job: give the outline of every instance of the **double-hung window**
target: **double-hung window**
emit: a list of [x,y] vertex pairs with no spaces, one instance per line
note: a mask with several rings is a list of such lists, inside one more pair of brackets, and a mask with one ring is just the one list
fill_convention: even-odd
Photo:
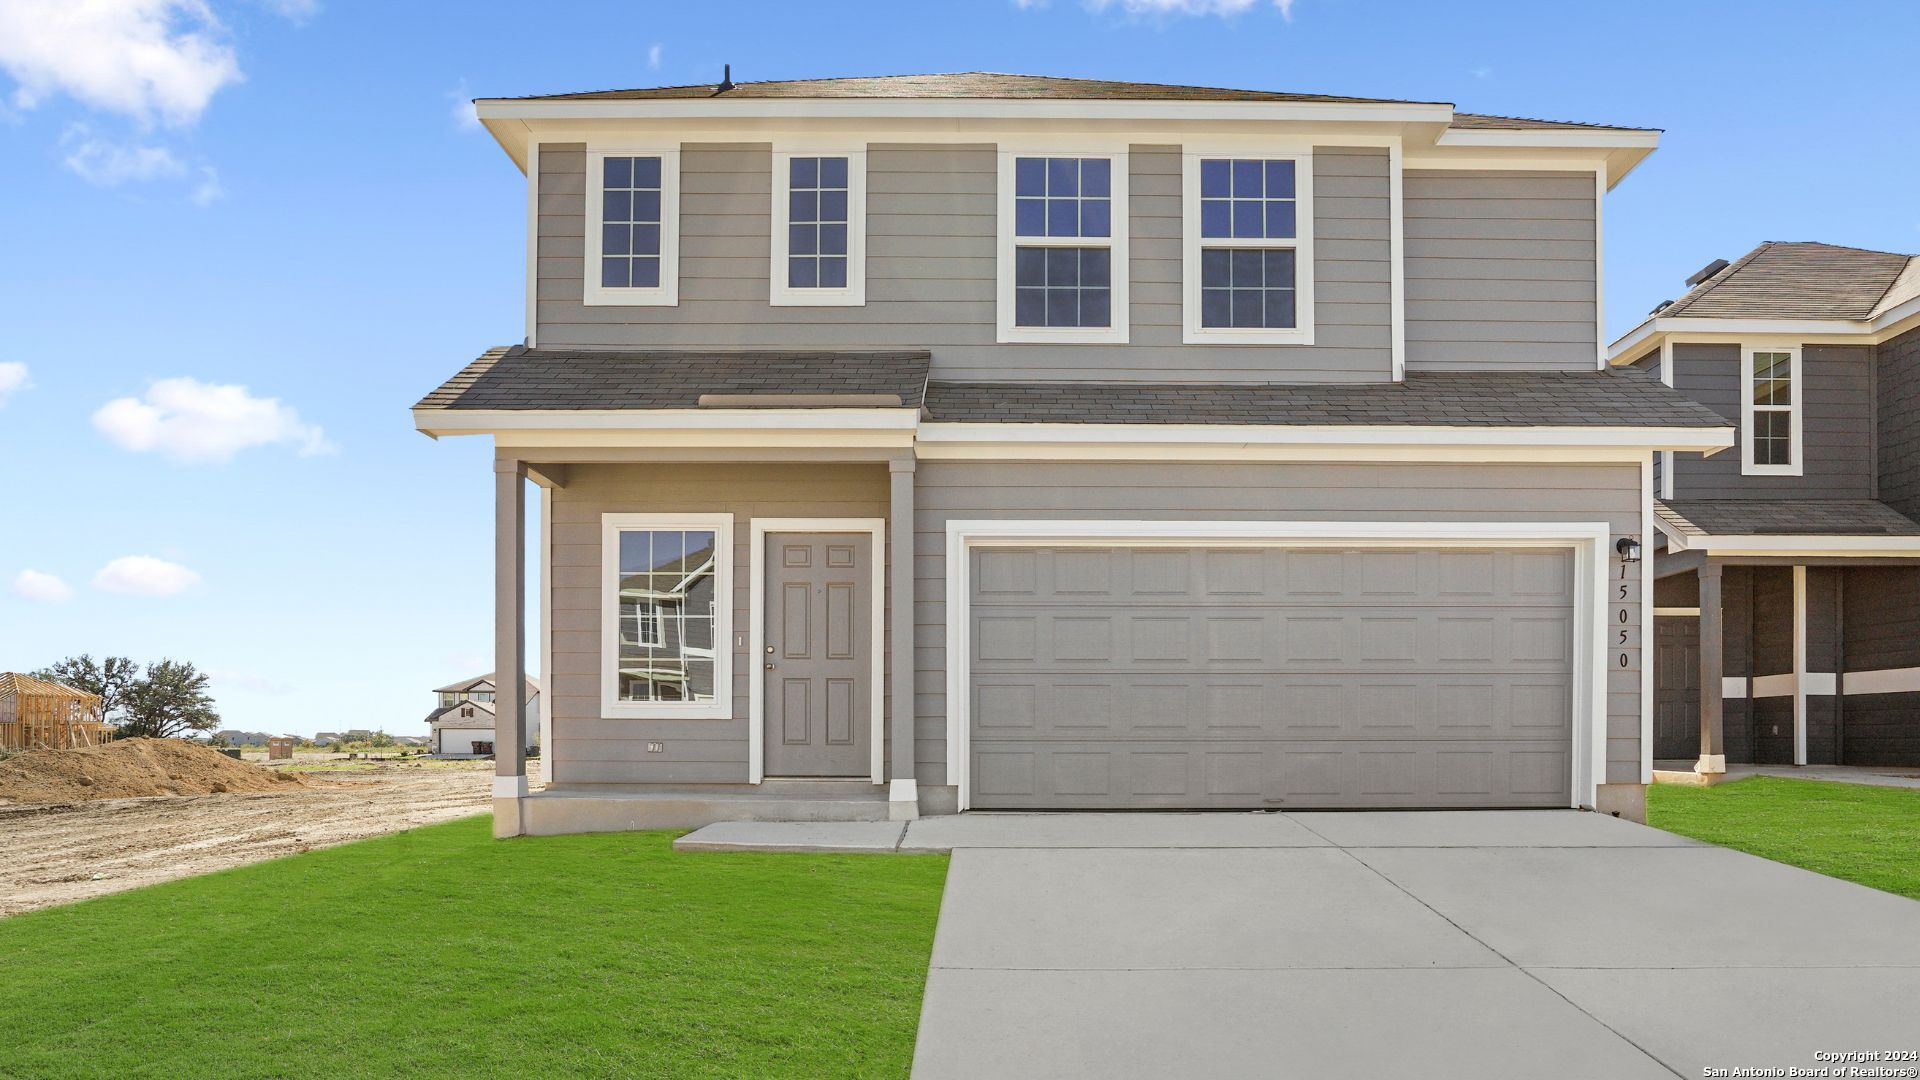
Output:
[[731,717],[733,708],[731,687],[732,519],[730,515],[605,514],[602,519],[602,692],[604,716]]
[[1311,192],[1311,155],[1305,152],[1269,153],[1246,148],[1217,153],[1188,149],[1183,158],[1183,276],[1184,340],[1188,343],[1313,344]]
[[1128,333],[1127,155],[1122,151],[1098,154],[1036,153],[1001,151],[999,217],[999,340],[1003,342],[1086,342],[1125,343]]
[[677,303],[678,205],[679,166],[677,149],[597,149],[589,151],[587,163],[585,254],[583,300],[588,305],[673,305]]
[[1743,447],[1742,472],[1747,475],[1802,475],[1801,370],[1801,350],[1799,346],[1746,346],[1742,348],[1742,393],[1741,434]]
[[773,156],[772,245],[770,303],[776,306],[856,306],[864,304],[865,200],[865,150],[821,150],[809,149],[777,149]]

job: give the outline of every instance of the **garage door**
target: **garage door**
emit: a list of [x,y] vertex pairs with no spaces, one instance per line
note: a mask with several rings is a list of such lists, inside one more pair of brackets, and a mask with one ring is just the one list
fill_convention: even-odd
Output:
[[1288,808],[1567,806],[1572,709],[1572,553],[1564,549],[1474,550],[1036,547],[975,549],[971,554],[971,805],[980,808]]

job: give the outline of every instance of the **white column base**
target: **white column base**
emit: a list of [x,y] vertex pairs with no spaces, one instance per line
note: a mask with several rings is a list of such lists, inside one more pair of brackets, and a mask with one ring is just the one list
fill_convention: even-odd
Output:
[[917,781],[913,779],[893,779],[889,785],[889,820],[916,820],[919,816]]
[[1696,764],[1694,771],[1702,775],[1711,775],[1724,774],[1726,770],[1726,760],[1724,755],[1701,755]]
[[492,791],[493,797],[497,799],[525,798],[529,794],[528,781],[526,775],[510,776],[501,776],[497,775],[493,778]]

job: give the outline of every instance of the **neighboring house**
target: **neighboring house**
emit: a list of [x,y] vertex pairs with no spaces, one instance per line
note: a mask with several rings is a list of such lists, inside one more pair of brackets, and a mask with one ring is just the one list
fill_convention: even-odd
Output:
[[223,729],[213,734],[212,739],[223,739],[231,746],[265,746],[268,740],[276,736],[265,732],[249,732],[236,729]]
[[343,738],[342,734],[337,732],[319,732],[314,737],[312,741],[317,745],[329,745],[341,741]]
[[529,796],[518,746],[498,741],[495,824],[501,834],[692,824],[727,817],[863,818],[1008,808],[1590,807],[1640,817],[1651,772],[1651,693],[1641,645],[1652,584],[1636,554],[1650,526],[1652,454],[1730,446],[1726,421],[1654,380],[1610,371],[1601,326],[1601,197],[1656,147],[1657,131],[1461,114],[1452,105],[976,73],[755,83],[480,100],[477,114],[528,178],[526,342],[489,351],[415,406],[421,432],[493,437],[496,481],[496,658],[506,686],[526,670],[526,479],[539,485],[539,647],[549,687],[548,789]]
[[1611,348],[1615,364],[1637,367],[1718,412],[1739,431],[1732,452],[1659,461],[1655,755],[1694,759],[1698,773],[1722,774],[1727,763],[1920,765],[1920,412],[1920,257],[1813,243],[1765,243],[1730,264],[1718,260],[1689,279],[1690,292],[1663,306]]
[[[486,756],[495,752],[497,741],[497,690],[492,672],[435,689],[437,706],[426,718],[432,731],[426,741],[434,755],[451,757]],[[530,678],[525,680],[525,705],[519,728],[527,745],[539,745],[541,730],[537,720],[540,714],[540,693],[537,681]],[[412,745],[397,737],[396,743]]]

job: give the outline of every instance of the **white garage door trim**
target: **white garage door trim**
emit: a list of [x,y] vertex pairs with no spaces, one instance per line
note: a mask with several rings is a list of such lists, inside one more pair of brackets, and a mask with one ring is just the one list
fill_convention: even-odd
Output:
[[1573,666],[1575,704],[1571,752],[1573,807],[1594,807],[1605,760],[1606,660],[1604,623],[1610,529],[1605,522],[1443,522],[987,520],[949,520],[946,541],[946,703],[948,780],[956,785],[959,810],[971,808],[971,765],[970,551],[982,547],[1030,546],[1036,543],[1083,546],[1273,546],[1304,547],[1358,544],[1382,547],[1450,548],[1469,547],[1551,547],[1571,549],[1574,555],[1574,656],[1589,658]]

